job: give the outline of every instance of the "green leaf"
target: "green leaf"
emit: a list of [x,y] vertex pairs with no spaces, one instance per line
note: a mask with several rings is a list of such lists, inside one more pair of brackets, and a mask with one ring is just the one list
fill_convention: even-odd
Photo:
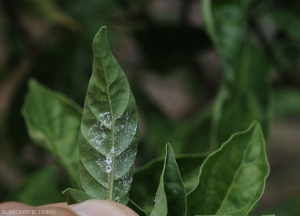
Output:
[[[160,180],[160,176],[163,170],[164,162],[164,158],[156,158],[137,170],[134,176],[131,190],[130,191],[130,198],[138,205],[147,212],[150,213],[153,207],[153,202],[157,189]],[[176,156],[176,161],[182,177],[182,180],[185,186],[187,192],[191,191],[197,184],[199,171],[200,167],[208,154],[190,154],[188,155],[184,155]]]
[[64,198],[59,189],[57,184],[57,180],[55,179],[56,171],[53,166],[48,166],[50,167],[45,167],[38,171],[33,173],[26,178],[23,183],[6,198],[6,201],[12,201],[21,202],[30,205],[43,205],[51,203],[60,202],[64,201]]
[[166,155],[163,170],[160,178],[160,182],[157,191],[155,199],[155,204],[153,210],[151,211],[150,216],[162,216],[167,215],[178,216],[182,216],[186,215],[186,191],[184,187],[178,167],[176,162],[174,153],[171,146],[167,143],[166,150]]
[[209,33],[220,56],[224,71],[224,81],[221,87],[214,106],[213,119],[211,133],[211,145],[214,150],[219,148],[224,141],[233,133],[246,129],[250,123],[254,120],[261,122],[264,133],[267,137],[269,129],[269,124],[271,117],[271,96],[270,85],[268,82],[270,67],[264,57],[254,46],[248,36],[247,27],[247,16],[249,7],[253,2],[253,0],[231,0],[227,1],[217,0],[203,0],[203,9],[204,19],[208,33]]
[[56,162],[60,164],[65,169],[74,185],[77,186],[76,179],[77,181],[77,170],[79,158],[78,149],[77,147],[78,133],[80,127],[81,109],[78,105],[60,93],[52,91],[44,87],[34,80],[29,80],[29,91],[26,96],[25,102],[22,108],[22,113],[30,136],[34,142],[49,152]]
[[259,124],[255,122],[245,131],[234,134],[228,141],[224,143],[220,149],[210,155],[205,161],[200,169],[199,182],[197,186],[188,196],[188,209],[189,215],[247,215],[263,194],[266,179],[269,173],[269,166],[266,155],[266,147],[262,132]]
[[129,201],[127,205],[127,206],[133,210],[140,216],[147,216],[148,214],[137,205],[134,201],[130,200]]
[[139,135],[136,105],[127,78],[110,51],[106,36],[106,27],[102,27],[95,37],[93,44],[94,58],[92,75],[89,84],[84,106],[78,143],[80,156],[79,169],[79,180],[82,191],[95,198],[116,201],[125,204],[128,202],[128,193],[131,185],[134,168],[133,167],[137,149],[137,144]]
[[69,205],[72,204],[80,203],[90,199],[97,199],[94,197],[89,195],[84,192],[76,190],[77,189],[68,188],[62,193],[65,194],[67,196],[67,200]]
[[226,79],[232,80],[234,75],[234,66],[236,59],[238,49],[242,41],[242,37],[245,30],[246,22],[246,11],[248,4],[249,0],[244,1],[232,0],[222,1],[224,0],[202,0],[202,6],[203,16],[206,28],[220,56],[221,60],[225,73]]
[[211,144],[216,150],[220,147],[222,143],[226,141],[230,135],[238,131],[244,130],[249,126],[254,119],[261,123],[264,134],[267,138],[269,131],[269,126],[271,118],[272,95],[268,79],[270,74],[270,66],[264,57],[253,45],[248,37],[243,43],[240,50],[238,60],[235,69],[233,81],[225,80],[219,91],[219,93],[214,105],[214,110],[211,134]]

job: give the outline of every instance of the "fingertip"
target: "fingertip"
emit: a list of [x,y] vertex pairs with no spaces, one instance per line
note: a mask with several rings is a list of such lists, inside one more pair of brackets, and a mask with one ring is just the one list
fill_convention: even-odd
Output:
[[135,212],[126,206],[122,204],[116,202],[104,200],[89,200],[82,203],[76,205],[68,206],[75,212],[80,216],[138,216]]

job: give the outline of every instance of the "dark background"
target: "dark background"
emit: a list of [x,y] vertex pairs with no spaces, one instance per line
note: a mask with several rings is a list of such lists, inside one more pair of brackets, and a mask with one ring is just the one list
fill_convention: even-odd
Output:
[[[27,89],[27,81],[31,76],[48,87],[64,94],[83,106],[88,80],[91,74],[92,60],[92,41],[99,28],[104,25],[108,27],[108,39],[113,53],[129,79],[137,103],[139,114],[139,124],[142,134],[136,164],[141,166],[154,157],[163,155],[166,142],[172,144],[176,153],[210,152],[209,146],[214,103],[225,75],[220,58],[210,37],[205,28],[200,1],[189,0],[100,0],[0,0],[0,11],[0,201],[15,200],[37,205],[66,200],[60,193],[68,184],[64,173],[43,150],[32,143],[28,136],[24,121],[20,113]],[[271,167],[266,189],[255,214],[300,215],[300,171],[300,57],[300,3],[291,0],[285,1],[265,0],[267,1],[252,1],[245,21],[255,45],[272,67],[267,83],[272,92],[270,97],[272,102],[269,134],[266,138],[268,145],[268,157]],[[41,192],[40,187],[45,195],[43,199],[35,200],[36,194]],[[33,186],[30,182],[40,182]],[[233,4],[241,1],[229,1]],[[228,18],[224,14],[224,22]]]

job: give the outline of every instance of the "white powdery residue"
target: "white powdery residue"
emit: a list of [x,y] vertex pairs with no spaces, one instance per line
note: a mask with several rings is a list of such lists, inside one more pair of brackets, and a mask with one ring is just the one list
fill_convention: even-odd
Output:
[[120,198],[118,196],[113,199],[117,202],[120,202]]
[[125,188],[126,187],[127,190],[132,182],[133,178],[132,177],[128,178],[124,177],[122,179],[122,184]]
[[91,127],[88,131],[88,135],[89,137],[90,133],[93,129],[93,127]]
[[103,125],[109,128],[111,127],[111,122],[106,120],[104,120],[103,123]]
[[102,125],[102,124],[106,126],[107,127],[111,127],[111,121],[110,114],[109,112],[106,112],[99,114],[99,118],[103,120],[104,121],[100,124]]
[[96,149],[99,150],[100,147],[104,140],[105,140],[106,136],[105,132],[104,132],[102,127],[100,123],[98,123],[100,122],[96,123],[89,129],[88,134],[88,138]]
[[129,117],[131,113],[131,111],[128,112],[127,111],[125,116],[126,122],[129,120]]
[[101,140],[96,137],[97,138],[92,138],[91,141],[92,143],[96,143],[98,147],[99,146],[100,146],[102,142],[102,140]]
[[113,146],[110,151],[111,154],[114,154],[115,152],[115,148]]
[[105,136],[102,135],[104,134],[100,135],[99,134],[95,136],[91,139],[91,142],[95,145],[93,145],[98,151],[101,145],[105,139]]
[[100,159],[98,159],[97,161],[96,159],[96,164],[100,167],[102,168],[103,166]]
[[111,167],[112,162],[112,158],[110,156],[106,156],[106,161],[105,159],[106,166],[106,170],[104,171],[108,174],[110,174],[112,170],[112,165]]
[[105,112],[100,114],[99,113],[99,118],[104,118],[102,117],[108,116],[109,119],[109,115],[110,113],[109,112]]
[[107,166],[106,167],[105,173],[106,172],[108,174],[110,174],[112,170],[112,165],[111,167],[112,162],[112,158],[109,156],[107,156],[105,162]]
[[92,128],[91,126],[90,129],[88,131],[88,135],[89,137],[91,132],[96,132],[98,130],[99,126],[99,124],[98,123],[94,123],[96,124],[93,124]]
[[110,174],[112,170],[112,165],[111,167],[112,163],[112,156],[110,155],[114,154],[115,150],[115,149],[116,148],[112,147],[109,152],[109,153],[108,157],[107,155],[105,160],[106,166],[106,170],[105,170],[107,174]]
[[119,187],[116,185],[114,185],[113,189],[114,193],[113,196],[115,201],[120,202],[120,198],[119,195],[121,191]]
[[109,166],[106,166],[106,168],[105,172],[108,174],[110,174],[112,170],[112,168],[109,164]]
[[107,156],[105,161],[107,165],[111,165],[112,161],[112,158],[109,156]]

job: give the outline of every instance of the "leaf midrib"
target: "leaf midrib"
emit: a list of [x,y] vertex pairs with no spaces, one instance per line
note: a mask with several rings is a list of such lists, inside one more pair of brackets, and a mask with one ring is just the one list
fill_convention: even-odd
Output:
[[249,148],[251,144],[251,142],[253,138],[253,132],[250,140],[251,141],[249,141],[247,146],[243,154],[243,156],[240,164],[239,167],[236,172],[230,185],[222,202],[216,213],[217,214],[219,213],[220,209],[222,209],[223,206],[225,201],[227,198],[229,194],[229,190],[230,192],[232,187],[233,187],[233,183],[234,183],[237,177],[237,172],[238,174],[241,168],[244,163],[244,161],[245,155]]
[[[101,51],[100,53],[100,60],[102,64],[103,71],[106,83],[106,87],[108,98],[109,106],[111,114],[111,121],[112,141],[112,148],[115,149],[115,144],[114,129],[115,125],[114,114],[112,109],[111,100],[110,94],[108,81],[107,78],[106,70],[104,66],[103,58],[101,54],[103,53]],[[109,178],[108,187],[109,195],[108,199],[112,201],[114,201],[113,198],[114,178],[115,160],[115,152],[113,152],[111,156],[112,158],[111,168],[111,172],[108,174],[110,175]],[[106,45],[108,46],[107,42]],[[111,55],[110,58],[112,58]]]

